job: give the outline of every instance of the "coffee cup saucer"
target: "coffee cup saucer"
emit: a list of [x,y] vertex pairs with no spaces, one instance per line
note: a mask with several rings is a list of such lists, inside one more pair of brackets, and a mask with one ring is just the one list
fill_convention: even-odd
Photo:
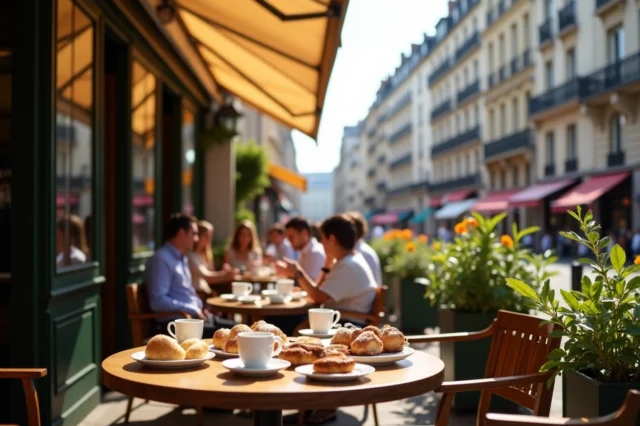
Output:
[[254,304],[261,300],[261,297],[257,295],[248,295],[244,296],[241,296],[237,297],[237,301],[238,301],[243,304]]
[[268,296],[268,298],[271,304],[283,304],[291,300],[291,296],[285,296],[279,295],[275,294],[277,295],[272,295]]
[[327,338],[332,337],[336,334],[337,330],[337,329],[333,328],[328,331],[329,332],[323,333],[315,332],[311,329],[305,329],[299,330],[299,334],[303,336],[313,337],[318,338]]
[[254,369],[245,367],[244,364],[240,358],[231,358],[222,362],[222,366],[238,375],[252,377],[267,377],[276,375],[279,371],[287,368],[291,366],[290,362],[285,360],[274,358],[270,359],[266,367],[261,369]]
[[237,298],[237,296],[233,294],[223,294],[219,296],[222,300],[229,301],[235,301]]

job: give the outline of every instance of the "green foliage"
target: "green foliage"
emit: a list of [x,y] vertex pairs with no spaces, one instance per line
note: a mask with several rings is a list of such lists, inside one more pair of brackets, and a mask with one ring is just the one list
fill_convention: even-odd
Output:
[[235,145],[236,151],[236,204],[239,206],[244,202],[262,194],[270,184],[268,173],[268,158],[265,149],[251,140],[245,143],[238,143]]
[[529,307],[525,305],[525,297],[509,288],[504,277],[512,277],[532,283],[534,289],[554,274],[546,270],[547,265],[556,261],[556,257],[550,252],[540,255],[535,255],[528,249],[521,246],[520,241],[526,235],[537,231],[536,226],[519,231],[514,224],[511,235],[504,235],[498,238],[496,228],[506,216],[504,213],[491,218],[486,218],[474,212],[473,218],[465,219],[455,226],[456,237],[453,242],[446,244],[434,243],[431,247],[430,263],[423,283],[427,284],[426,295],[433,304],[438,303],[454,310],[472,312],[494,312],[501,309],[527,313]]
[[223,145],[230,142],[238,134],[234,131],[226,128],[220,125],[215,125],[217,126],[212,126],[203,132],[203,140],[204,150],[206,151],[215,145]]
[[254,212],[244,207],[238,207],[237,209],[236,207],[235,215],[234,219],[236,224],[237,224],[243,221],[247,220],[253,223],[255,223],[255,216]]
[[555,369],[556,374],[571,370],[583,372],[600,381],[613,382],[640,382],[640,299],[638,293],[640,286],[640,277],[629,277],[632,273],[640,270],[640,264],[625,266],[626,255],[623,249],[616,244],[609,255],[606,249],[610,243],[610,237],[600,238],[600,225],[593,220],[593,215],[590,210],[583,216],[579,206],[576,211],[568,213],[579,222],[581,234],[573,232],[561,232],[563,236],[587,247],[593,255],[594,259],[582,258],[577,261],[593,267],[593,274],[582,276],[581,291],[561,291],[561,297],[567,306],[562,306],[547,280],[539,291],[517,278],[508,279],[509,286],[528,300],[532,306],[549,316],[549,322],[558,325],[561,329],[553,332],[556,337],[567,337],[564,347],[550,354],[548,362],[542,366],[542,371]]

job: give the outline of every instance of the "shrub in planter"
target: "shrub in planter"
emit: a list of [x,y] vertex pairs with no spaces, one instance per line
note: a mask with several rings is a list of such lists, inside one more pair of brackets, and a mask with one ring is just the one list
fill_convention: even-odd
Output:
[[640,298],[638,294],[640,277],[630,277],[633,272],[640,271],[640,257],[635,259],[634,264],[625,267],[626,255],[621,246],[615,245],[608,254],[607,248],[611,242],[609,237],[600,238],[600,225],[594,222],[591,210],[583,215],[580,207],[575,211],[567,212],[578,221],[581,233],[563,232],[563,236],[588,248],[594,257],[577,260],[593,268],[593,274],[582,276],[581,291],[559,291],[566,305],[561,305],[547,280],[540,291],[519,279],[509,279],[508,284],[529,301],[529,305],[547,315],[550,322],[562,327],[554,333],[567,339],[563,348],[554,350],[549,356],[549,361],[540,369],[544,371],[554,369],[557,374],[563,374],[564,408],[566,415],[573,417],[592,417],[608,414],[619,408],[628,389],[640,389]]
[[[520,230],[514,224],[511,235],[497,235],[496,228],[505,217],[504,213],[489,219],[475,213],[471,217],[463,220],[454,227],[456,235],[453,242],[431,248],[430,263],[425,279],[420,281],[426,285],[426,295],[433,304],[439,304],[441,309],[439,320],[441,333],[476,331],[487,327],[495,317],[498,310],[502,309],[520,312],[529,312],[524,302],[527,298],[507,286],[505,278],[514,276],[532,283],[535,289],[553,274],[545,269],[547,265],[557,260],[550,252],[537,256],[519,243],[523,237],[537,231],[537,226]],[[441,357],[445,365],[446,380],[463,380],[483,377],[490,342],[481,340],[470,342],[441,342]],[[459,393],[454,400],[453,407],[459,411],[475,410],[479,399],[479,393]],[[514,407],[503,400],[492,407],[501,409]]]

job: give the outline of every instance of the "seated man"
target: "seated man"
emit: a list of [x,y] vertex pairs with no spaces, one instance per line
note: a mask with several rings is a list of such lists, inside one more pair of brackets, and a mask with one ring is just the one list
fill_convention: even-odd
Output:
[[[175,213],[170,216],[167,224],[165,233],[167,240],[147,262],[143,276],[147,291],[150,309],[154,312],[168,312],[175,311],[186,312],[193,317],[205,320],[203,338],[211,337],[216,328],[212,317],[203,307],[203,303],[192,285],[192,279],[186,254],[191,251],[198,236],[197,223],[195,218],[181,213]],[[167,318],[158,322],[158,332],[166,334],[166,325],[173,318]]]
[[285,226],[286,230],[287,238],[290,242],[293,248],[299,252],[298,262],[306,273],[313,279],[317,278],[326,259],[324,248],[313,235],[313,227],[311,223],[302,216],[291,218]]
[[270,243],[267,248],[266,251],[265,259],[271,262],[273,262],[287,258],[293,259],[295,255],[292,245],[286,238],[285,233],[285,229],[281,224],[277,223],[270,228],[267,235]]

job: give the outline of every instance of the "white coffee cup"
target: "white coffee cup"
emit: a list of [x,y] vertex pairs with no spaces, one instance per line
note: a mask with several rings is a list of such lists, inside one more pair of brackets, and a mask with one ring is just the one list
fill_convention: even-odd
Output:
[[308,313],[309,321],[311,328],[314,333],[326,333],[338,323],[340,319],[340,312],[330,309],[309,309]]
[[294,281],[292,280],[287,280],[283,279],[277,281],[275,286],[277,291],[278,295],[285,297],[290,296],[292,292],[294,285]]
[[[265,369],[273,356],[277,356],[281,351],[283,347],[283,342],[280,337],[268,332],[242,332],[237,335],[239,356],[245,367],[253,369]],[[275,342],[275,351],[274,349]]]
[[253,290],[253,287],[251,283],[243,282],[233,282],[232,285],[232,293],[236,296],[245,296],[251,294]]
[[[179,319],[170,322],[167,326],[168,333],[180,344],[185,340],[193,338],[202,339],[203,331],[204,321],[200,319]],[[170,328],[173,326],[175,331]]]

